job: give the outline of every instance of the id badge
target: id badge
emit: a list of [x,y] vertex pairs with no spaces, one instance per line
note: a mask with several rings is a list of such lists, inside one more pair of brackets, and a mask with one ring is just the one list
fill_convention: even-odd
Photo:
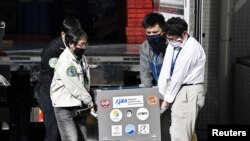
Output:
[[171,78],[168,78],[167,81],[167,86],[169,86],[171,81]]

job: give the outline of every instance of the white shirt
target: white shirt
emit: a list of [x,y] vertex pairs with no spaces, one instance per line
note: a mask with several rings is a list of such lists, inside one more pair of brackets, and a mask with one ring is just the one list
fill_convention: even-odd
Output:
[[[172,76],[170,76],[170,70],[172,63],[172,59],[174,52],[174,47],[170,44],[168,44],[165,55],[162,68],[160,74],[158,82],[159,92],[163,95],[165,102],[166,100],[169,104],[173,102],[182,84],[192,84],[203,83],[204,81],[205,64],[206,60],[206,56],[203,48],[200,44],[195,38],[191,37],[188,38],[188,39],[181,44],[181,48],[182,48],[176,60]],[[167,81],[170,80],[169,82]]]

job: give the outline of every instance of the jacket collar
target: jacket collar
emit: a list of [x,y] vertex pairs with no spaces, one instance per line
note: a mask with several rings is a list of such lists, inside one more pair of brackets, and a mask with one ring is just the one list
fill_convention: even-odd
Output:
[[69,56],[69,59],[71,59],[76,62],[79,63],[81,62],[76,59],[77,58],[74,54],[69,48],[70,47],[66,47],[65,50]]

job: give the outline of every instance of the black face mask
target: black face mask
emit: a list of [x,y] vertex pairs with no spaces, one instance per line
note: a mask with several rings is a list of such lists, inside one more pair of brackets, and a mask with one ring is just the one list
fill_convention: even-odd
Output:
[[83,58],[82,57],[85,51],[85,49],[78,48],[77,47],[74,51],[75,54],[79,60]]
[[147,35],[147,39],[154,53],[158,55],[162,52],[165,52],[167,46],[166,43],[166,39],[159,34],[155,35]]

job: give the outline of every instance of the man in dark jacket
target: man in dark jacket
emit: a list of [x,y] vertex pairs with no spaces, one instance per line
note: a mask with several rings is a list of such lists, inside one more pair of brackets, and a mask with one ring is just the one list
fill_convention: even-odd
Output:
[[65,48],[65,36],[68,32],[78,30],[82,28],[80,23],[79,20],[74,18],[68,17],[69,18],[65,18],[62,24],[61,36],[60,36],[49,43],[43,50],[41,54],[41,66],[39,83],[38,100],[39,105],[44,115],[44,121],[46,133],[45,137],[45,141],[57,141],[60,137],[58,128],[53,108],[50,96],[50,87],[54,73],[54,68],[60,55],[63,51]]

